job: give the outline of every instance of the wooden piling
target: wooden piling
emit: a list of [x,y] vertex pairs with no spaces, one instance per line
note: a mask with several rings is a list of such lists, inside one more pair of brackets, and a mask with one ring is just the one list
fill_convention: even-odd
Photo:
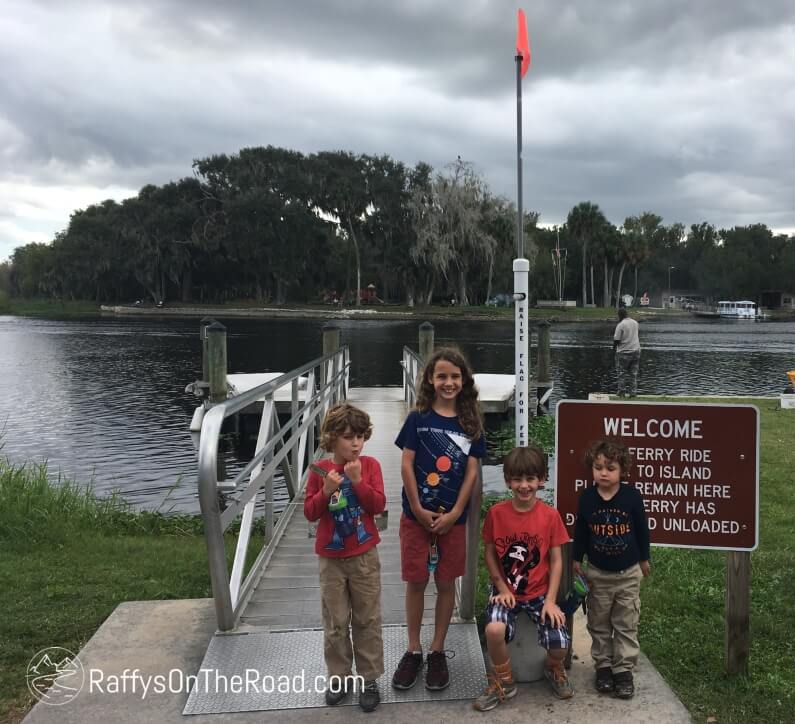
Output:
[[200,322],[200,338],[202,346],[202,381],[209,382],[209,362],[208,353],[207,328],[216,321],[210,317],[203,317]]
[[548,385],[551,381],[550,342],[550,329],[551,323],[547,320],[543,320],[537,325],[538,335],[537,350],[536,379],[539,384]]
[[215,404],[225,401],[228,395],[227,374],[227,352],[226,329],[221,323],[215,321],[206,327],[207,346],[208,380],[210,388],[210,403]]
[[[340,349],[340,328],[329,321],[322,326],[322,353],[324,357]],[[330,374],[334,373],[333,369],[329,369],[329,365],[324,364],[321,369],[321,386],[325,386]]]
[[435,331],[433,325],[428,322],[423,322],[419,328],[419,357],[425,362],[432,356],[434,349],[434,337]]

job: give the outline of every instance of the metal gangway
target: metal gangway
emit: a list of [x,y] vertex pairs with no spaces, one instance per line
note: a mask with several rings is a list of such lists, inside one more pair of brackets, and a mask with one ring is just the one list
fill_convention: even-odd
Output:
[[[414,384],[422,365],[419,355],[407,347],[402,351],[403,388],[349,388],[350,351],[346,345],[262,385],[210,407],[204,416],[199,443],[199,490],[217,624],[200,669],[220,671],[227,677],[258,671],[264,676],[279,674],[302,675],[307,682],[325,674],[317,556],[314,551],[313,528],[303,516],[303,496],[309,464],[325,454],[318,446],[320,425],[328,408],[345,399],[367,411],[373,422],[373,435],[363,450],[380,461],[384,475],[389,527],[381,533],[382,603],[385,673],[379,683],[383,702],[468,699],[478,694],[486,674],[474,619],[481,486],[473,493],[467,533],[468,570],[457,587],[456,609],[446,645],[457,653],[450,662],[451,686],[443,692],[429,692],[420,684],[405,692],[393,691],[389,680],[407,644],[398,532],[401,507],[400,451],[393,442],[415,398]],[[323,706],[323,696],[309,686],[307,691],[229,692],[203,686],[207,678],[198,677],[185,706],[184,714],[217,713]],[[237,414],[262,404],[254,456],[232,480],[218,480],[219,447],[225,422]],[[432,635],[435,593],[432,580],[426,590],[423,642],[426,649]],[[274,506],[274,480],[280,470],[289,501],[277,517]],[[264,531],[262,547],[251,552],[255,521],[257,531]]]

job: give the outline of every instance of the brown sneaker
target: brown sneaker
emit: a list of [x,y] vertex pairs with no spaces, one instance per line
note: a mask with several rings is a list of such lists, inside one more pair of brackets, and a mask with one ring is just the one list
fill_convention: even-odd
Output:
[[564,664],[560,661],[551,665],[547,664],[544,668],[544,675],[549,682],[553,692],[556,697],[562,699],[572,698],[574,691],[573,685],[569,681],[565,671]]
[[393,676],[392,681],[393,688],[404,690],[410,689],[416,682],[423,665],[422,653],[414,653],[407,651],[400,660],[398,667]]
[[427,668],[425,676],[425,685],[428,690],[437,691],[445,689],[449,684],[449,673],[446,661],[447,656],[445,651],[431,651],[427,657]]

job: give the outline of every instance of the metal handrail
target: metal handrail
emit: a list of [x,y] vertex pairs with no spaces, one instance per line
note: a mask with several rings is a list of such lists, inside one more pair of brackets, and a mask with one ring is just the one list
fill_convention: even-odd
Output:
[[[468,519],[466,525],[466,567],[464,575],[456,580],[456,604],[460,620],[471,621],[475,614],[475,598],[477,583],[477,568],[479,552],[480,528],[480,511],[482,496],[482,464],[479,464],[478,477],[470,498]],[[402,359],[404,401],[409,409],[416,407],[417,393],[417,385],[425,363],[418,353],[404,345]]]
[[[218,628],[227,632],[235,627],[242,611],[294,510],[292,502],[303,492],[308,465],[320,455],[316,445],[321,419],[330,406],[347,397],[350,361],[349,348],[345,347],[308,363],[273,380],[210,408],[203,419],[199,443],[198,478],[199,497],[208,552],[208,560]],[[263,407],[255,455],[228,485],[236,490],[231,497],[232,503],[222,512],[220,508],[217,466],[220,435],[224,419],[263,399]],[[266,540],[246,579],[242,581],[257,496],[264,488]],[[291,501],[274,526],[273,503],[273,478],[278,466],[283,468]],[[228,569],[223,533],[242,514],[232,574]],[[289,385],[290,391],[291,418],[281,427],[276,413],[275,393]],[[307,379],[301,400],[299,379]]]
[[423,361],[419,354],[407,346],[403,346],[403,351],[401,364],[403,375],[403,379],[404,401],[409,409],[413,408],[416,404],[417,395],[416,386],[424,365]]

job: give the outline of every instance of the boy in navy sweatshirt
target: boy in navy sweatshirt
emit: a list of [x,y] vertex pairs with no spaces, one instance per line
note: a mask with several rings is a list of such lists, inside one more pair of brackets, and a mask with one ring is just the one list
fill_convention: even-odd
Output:
[[588,599],[587,626],[592,639],[591,653],[596,670],[596,690],[603,693],[614,693],[618,698],[630,699],[634,694],[633,670],[639,654],[638,631],[640,608],[640,580],[649,574],[650,545],[648,524],[641,495],[634,487],[621,483],[631,467],[629,452],[622,443],[610,440],[601,440],[592,444],[586,455],[586,464],[592,471],[594,486],[583,492],[579,500],[573,550],[574,574],[581,574],[583,556],[587,554],[588,564],[585,575],[591,587]]

